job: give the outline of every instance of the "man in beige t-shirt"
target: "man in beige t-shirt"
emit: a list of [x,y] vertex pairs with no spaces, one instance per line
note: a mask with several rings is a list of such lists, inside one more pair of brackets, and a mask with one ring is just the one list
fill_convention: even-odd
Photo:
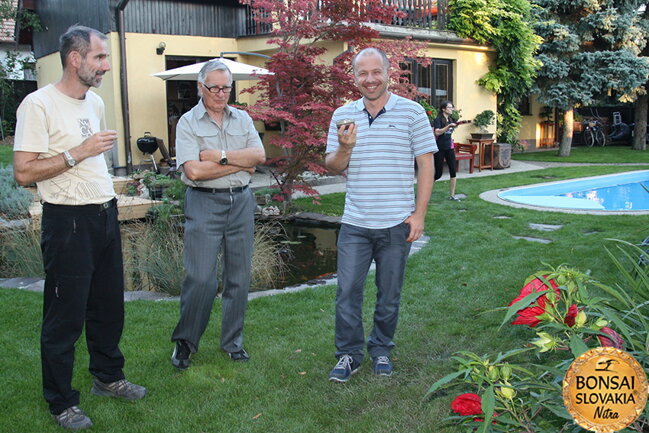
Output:
[[89,368],[94,377],[91,393],[133,400],[143,398],[147,389],[128,382],[123,375],[124,358],[119,348],[124,320],[123,290],[124,286],[121,244],[115,194],[103,154],[112,148],[117,138],[116,132],[105,128],[103,102],[89,87],[99,87],[105,73],[110,69],[105,35],[89,27],[73,26],[60,38],[60,50],[64,74],[57,83],[49,85],[27,96],[18,109],[14,151],[14,169],[16,181],[22,185],[36,183],[43,203],[42,226],[42,247],[45,278],[41,350],[44,396],[54,420],[64,428],[80,429],[92,426],[90,418],[79,408],[79,393],[71,385],[75,345],[85,325],[90,362]]

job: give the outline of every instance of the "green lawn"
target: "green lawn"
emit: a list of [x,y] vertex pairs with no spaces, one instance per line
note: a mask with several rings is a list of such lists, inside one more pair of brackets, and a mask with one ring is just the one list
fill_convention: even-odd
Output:
[[[409,260],[394,354],[396,374],[390,378],[374,378],[367,360],[348,384],[331,384],[326,377],[333,364],[334,286],[330,286],[250,301],[246,321],[246,347],[253,358],[246,364],[234,364],[218,349],[219,303],[214,304],[215,314],[191,368],[183,373],[176,372],[169,363],[172,347],[169,338],[178,316],[178,302],[133,302],[126,305],[126,324],[122,345],[127,360],[126,374],[132,381],[147,386],[151,394],[139,402],[116,401],[89,395],[90,379],[85,342],[79,341],[74,384],[81,392],[81,406],[92,418],[97,432],[162,432],[166,433],[207,432],[457,432],[461,429],[444,425],[455,392],[430,401],[421,401],[431,383],[452,370],[450,356],[459,349],[481,353],[505,350],[521,345],[530,335],[527,328],[506,326],[498,330],[503,313],[489,311],[508,304],[517,294],[526,276],[542,268],[541,262],[573,265],[610,284],[618,278],[604,248],[609,237],[638,242],[647,237],[647,216],[589,216],[516,209],[482,201],[477,196],[485,190],[546,181],[544,175],[561,179],[634,170],[641,167],[595,167],[558,168],[458,180],[458,191],[469,196],[460,203],[446,200],[446,185],[436,187],[427,216],[428,245]],[[14,290],[0,290],[0,315],[4,325],[0,339],[3,361],[4,392],[0,396],[4,429],[8,432],[61,432],[50,419],[40,389],[39,334],[42,295]],[[365,324],[369,328],[375,296],[373,279],[369,277],[365,300]],[[554,232],[541,232],[530,229],[528,223],[563,224],[563,228]],[[342,193],[321,198],[327,207],[340,210]],[[533,236],[553,240],[549,245],[515,239],[511,235]]]
[[0,166],[5,166],[13,163],[13,150],[12,146],[8,145],[0,144]]
[[516,153],[512,154],[512,158],[517,160],[582,163],[649,163],[649,150],[645,151],[638,151],[632,150],[630,146],[616,146],[594,147],[590,148],[582,146],[571,148],[570,156],[566,157],[559,157],[557,149],[531,152]]

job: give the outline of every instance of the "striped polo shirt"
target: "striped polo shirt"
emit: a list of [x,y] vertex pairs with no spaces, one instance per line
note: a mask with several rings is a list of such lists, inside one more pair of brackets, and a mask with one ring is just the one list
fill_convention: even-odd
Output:
[[392,227],[404,221],[415,210],[414,179],[414,158],[423,154],[437,152],[437,147],[433,132],[423,107],[417,103],[394,94],[390,94],[390,98],[384,107],[385,111],[374,119],[371,125],[362,98],[334,111],[328,134],[326,153],[337,151],[338,145],[336,122],[343,119],[353,119],[357,126],[357,140],[351,155],[347,172],[347,188],[344,212],[342,219],[343,223],[365,228],[376,229]]

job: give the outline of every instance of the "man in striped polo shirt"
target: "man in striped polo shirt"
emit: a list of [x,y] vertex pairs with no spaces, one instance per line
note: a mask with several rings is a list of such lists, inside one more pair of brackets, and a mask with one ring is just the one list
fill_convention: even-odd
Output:
[[[362,322],[362,309],[364,284],[372,259],[376,262],[377,299],[374,316],[374,325],[367,342],[367,348],[372,360],[374,375],[391,376],[393,368],[389,353],[395,345],[392,340],[396,329],[401,291],[407,259],[412,242],[420,238],[424,230],[424,220],[432,189],[433,171],[432,155],[437,149],[433,132],[424,110],[419,104],[387,91],[389,62],[384,52],[375,48],[366,48],[358,53],[352,62],[355,82],[363,97],[336,110],[331,120],[326,151],[326,165],[332,172],[347,173],[347,189],[344,212],[338,242],[338,287],[336,299],[335,343],[338,362],[331,372],[329,379],[336,382],[346,382],[359,367],[364,357],[364,332]],[[415,158],[419,168],[417,176],[418,189],[416,200],[413,188]]]

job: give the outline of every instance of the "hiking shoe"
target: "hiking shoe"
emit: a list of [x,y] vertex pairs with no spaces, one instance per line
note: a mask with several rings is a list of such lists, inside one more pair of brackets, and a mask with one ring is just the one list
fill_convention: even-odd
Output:
[[391,376],[393,372],[393,366],[388,356],[380,356],[372,358],[373,370],[374,374],[380,376]]
[[122,398],[128,400],[137,400],[143,398],[147,393],[146,388],[132,383],[124,379],[109,383],[100,382],[97,378],[93,378],[93,386],[91,389],[91,393],[99,396],[104,396]]
[[73,406],[69,408],[57,415],[51,415],[57,424],[64,428],[75,430],[83,429],[91,427],[93,424],[89,417],[79,408],[77,406]]
[[456,201],[461,201],[461,199],[454,195],[450,196],[449,195],[449,200]]
[[182,340],[177,340],[171,359],[171,362],[173,366],[180,370],[185,370],[190,367],[190,363],[191,351],[188,345]]
[[250,357],[247,352],[243,349],[239,350],[241,351],[235,352],[228,352],[228,357],[229,355],[230,359],[236,362],[247,362],[250,358]]
[[329,375],[329,380],[331,381],[343,383],[348,381],[352,374],[357,373],[360,363],[354,361],[352,357],[346,354],[341,356],[338,361],[336,365],[332,370]]

